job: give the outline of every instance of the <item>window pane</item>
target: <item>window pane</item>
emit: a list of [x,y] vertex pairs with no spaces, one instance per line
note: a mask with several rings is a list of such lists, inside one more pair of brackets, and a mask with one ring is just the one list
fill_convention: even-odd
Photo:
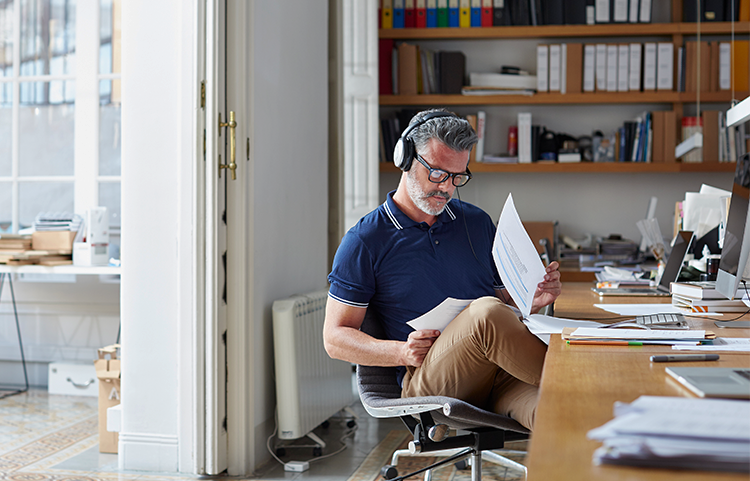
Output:
[[12,76],[13,46],[13,15],[14,9],[13,0],[8,0],[0,4],[0,77]]
[[37,215],[42,212],[73,212],[74,206],[74,184],[70,182],[21,182],[19,187],[20,227],[23,228],[30,227],[33,223]]
[[121,36],[120,21],[120,10],[121,0],[100,0],[100,73],[104,74],[113,73],[120,73]]
[[99,152],[99,174],[120,176],[121,169],[121,115],[120,92],[120,80],[101,80],[100,85]]
[[[6,84],[0,83],[0,176],[11,176],[12,134],[12,104],[10,84]],[[4,96],[6,86],[8,87],[7,98]]]
[[[66,97],[69,89],[66,85],[74,85],[73,81],[21,83],[20,117],[19,168],[21,176],[74,175],[74,107],[72,103],[64,103],[62,97]],[[53,105],[52,100],[56,101]]]
[[99,206],[107,207],[108,216],[109,216],[110,235],[109,258],[120,259],[120,232],[121,220],[120,216],[121,208],[121,184],[118,182],[99,183]]
[[11,231],[12,215],[12,185],[8,182],[0,182],[0,233],[7,233]]
[[21,38],[20,42],[21,58],[21,75],[44,75],[51,74],[51,60],[58,59],[62,62],[57,66],[55,74],[60,75],[74,74],[75,42],[75,2],[67,0],[21,0]]

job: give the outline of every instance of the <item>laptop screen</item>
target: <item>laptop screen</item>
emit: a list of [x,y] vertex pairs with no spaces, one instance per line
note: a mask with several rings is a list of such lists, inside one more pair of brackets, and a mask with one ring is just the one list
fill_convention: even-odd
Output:
[[681,268],[693,238],[693,232],[689,231],[679,231],[674,241],[670,255],[665,266],[664,271],[659,283],[660,287],[669,291],[670,283],[677,281]]

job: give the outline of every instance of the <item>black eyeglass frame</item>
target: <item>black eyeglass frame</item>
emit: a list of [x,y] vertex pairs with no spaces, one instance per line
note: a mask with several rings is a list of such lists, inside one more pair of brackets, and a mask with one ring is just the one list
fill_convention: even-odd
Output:
[[[428,179],[430,182],[438,184],[445,182],[450,177],[452,184],[456,187],[461,187],[466,185],[471,179],[472,175],[468,167],[465,172],[457,173],[452,173],[439,169],[435,169],[429,166],[425,159],[418,153],[414,153],[416,158],[423,166],[429,170]],[[459,175],[467,177],[465,182],[459,184],[455,183]],[[432,180],[433,173],[442,173],[440,180]]]

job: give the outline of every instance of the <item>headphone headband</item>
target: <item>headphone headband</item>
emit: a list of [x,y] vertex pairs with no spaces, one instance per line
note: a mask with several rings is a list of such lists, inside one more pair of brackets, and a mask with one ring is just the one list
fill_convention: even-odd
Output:
[[412,131],[434,118],[447,117],[458,117],[451,112],[441,111],[428,113],[409,125],[403,132],[397,142],[394,149],[393,158],[394,164],[403,171],[409,171],[412,165],[416,152],[413,140],[408,136]]

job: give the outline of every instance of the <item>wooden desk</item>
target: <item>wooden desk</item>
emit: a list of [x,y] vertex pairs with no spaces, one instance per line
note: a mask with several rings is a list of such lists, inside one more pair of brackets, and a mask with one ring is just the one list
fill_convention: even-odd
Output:
[[[614,401],[631,402],[643,395],[695,397],[667,376],[664,369],[675,363],[650,363],[649,356],[655,353],[671,352],[671,346],[570,346],[562,342],[559,335],[553,335],[545,362],[534,432],[531,438],[527,463],[529,481],[562,479],[571,480],[654,480],[677,479],[681,481],[700,480],[748,480],[748,474],[642,468],[608,465],[596,466],[592,463],[593,453],[602,443],[586,439],[586,432],[602,425],[613,418]],[[607,318],[615,315],[593,307],[593,303],[615,303],[671,302],[669,298],[640,298],[610,297],[606,301],[590,291],[591,283],[563,284],[563,292],[555,306],[555,316],[570,318]],[[750,367],[750,353],[722,353],[719,362],[681,362],[680,366]],[[750,329],[719,329],[711,321],[689,318],[691,327],[711,330],[721,337],[750,337]]]

